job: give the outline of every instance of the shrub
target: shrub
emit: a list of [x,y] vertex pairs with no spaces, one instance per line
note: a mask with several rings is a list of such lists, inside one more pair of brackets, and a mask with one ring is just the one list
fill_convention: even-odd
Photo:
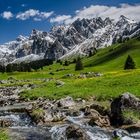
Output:
[[62,60],[59,59],[55,62],[58,63],[61,65],[63,64]]

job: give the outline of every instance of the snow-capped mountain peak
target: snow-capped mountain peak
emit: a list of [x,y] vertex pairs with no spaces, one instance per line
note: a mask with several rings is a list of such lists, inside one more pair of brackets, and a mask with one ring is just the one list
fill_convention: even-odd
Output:
[[21,35],[19,35],[16,39],[16,41],[20,42],[24,42],[29,38]]
[[136,24],[137,22],[133,20],[131,20],[128,18],[122,15],[119,17],[119,19],[116,24],[116,25],[121,27],[123,25],[132,24]]
[[98,18],[88,19],[78,19],[71,24],[66,26],[65,25],[53,26],[50,31],[51,32],[38,31],[40,30],[33,29],[29,37],[22,36],[22,35],[18,36],[16,40],[6,43],[5,44],[0,46],[0,56],[1,62],[7,63],[12,62],[24,61],[28,59],[29,57],[30,61],[37,59],[42,59],[44,55],[45,60],[46,59],[51,59],[56,60],[60,58],[64,58],[73,55],[81,54],[82,55],[88,55],[90,50],[91,52],[92,50],[109,46],[121,39],[122,40],[133,37],[140,34],[140,23],[138,23],[125,17],[126,16],[121,15],[119,19],[117,21],[109,18],[103,19],[99,17]]

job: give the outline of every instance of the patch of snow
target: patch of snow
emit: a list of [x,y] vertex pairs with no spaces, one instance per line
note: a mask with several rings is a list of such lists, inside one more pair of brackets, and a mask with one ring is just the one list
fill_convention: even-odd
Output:
[[53,43],[54,41],[51,37],[47,36],[45,38],[48,42]]
[[33,54],[27,55],[27,56],[16,59],[10,63],[18,63],[25,62],[29,62],[37,60],[43,59],[45,54],[43,53],[39,55]]

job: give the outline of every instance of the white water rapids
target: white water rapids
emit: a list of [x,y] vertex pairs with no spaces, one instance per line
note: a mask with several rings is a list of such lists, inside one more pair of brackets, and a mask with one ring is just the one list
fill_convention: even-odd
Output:
[[[80,127],[80,129],[84,130],[85,134],[89,137],[89,140],[111,140],[112,138],[112,134],[105,129],[101,128],[97,126],[92,127],[88,125],[83,123],[82,120],[82,119],[84,116],[84,115],[82,112],[81,115],[78,117],[72,117],[68,116],[67,119],[70,123],[76,125]],[[68,140],[66,136],[66,128],[67,128],[69,124],[64,124],[66,125],[57,125],[51,128],[50,132],[52,133],[52,140]],[[119,135],[121,140],[140,140],[140,132],[136,133],[130,134],[123,130],[115,130],[118,132],[118,136]]]
[[[67,116],[67,123],[59,125],[51,126],[36,126],[31,123],[32,122],[30,118],[27,114],[21,113],[9,113],[5,112],[5,114],[0,116],[0,119],[7,119],[12,120],[12,127],[9,127],[10,132],[10,136],[16,140],[21,140],[21,138],[25,138],[23,139],[28,140],[68,140],[66,134],[66,130],[68,126],[72,124],[77,126],[81,129],[82,129],[85,134],[89,139],[90,140],[111,140],[112,138],[112,132],[109,132],[108,130],[101,128],[97,126],[92,127],[88,125],[88,124],[84,122],[84,115],[82,112],[80,116],[76,117]],[[140,132],[135,133],[131,133],[131,134],[123,130],[118,129],[117,131],[119,136],[121,140],[140,140]]]

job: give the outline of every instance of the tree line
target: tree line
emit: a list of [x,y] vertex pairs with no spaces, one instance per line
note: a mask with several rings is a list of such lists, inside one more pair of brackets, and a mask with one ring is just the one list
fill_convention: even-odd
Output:
[[[45,59],[41,59],[43,60],[38,60],[27,63],[23,62],[19,63],[13,63],[9,64],[6,66],[4,66],[0,65],[0,72],[4,73],[5,72],[12,72],[16,71],[21,72],[31,72],[32,70],[37,71],[39,69],[43,69],[44,66],[47,66],[53,64],[53,60]],[[61,63],[60,64],[65,66],[69,66],[69,64],[75,63],[75,71],[82,70],[84,69],[84,64],[83,66],[82,60],[79,56],[77,59],[75,59],[71,62],[67,60],[65,60],[64,64],[62,60],[57,60],[57,63]],[[130,55],[129,54],[125,62],[124,69],[125,70],[130,69],[134,69],[136,68],[135,63]]]
[[49,65],[53,64],[53,61],[49,59],[41,59],[43,60],[38,60],[26,63],[27,62],[15,63],[11,63],[5,66],[1,65],[0,66],[0,72],[4,73],[5,72],[12,72],[16,71],[21,72],[31,72],[33,70],[37,71],[39,69],[43,69],[43,67]]

